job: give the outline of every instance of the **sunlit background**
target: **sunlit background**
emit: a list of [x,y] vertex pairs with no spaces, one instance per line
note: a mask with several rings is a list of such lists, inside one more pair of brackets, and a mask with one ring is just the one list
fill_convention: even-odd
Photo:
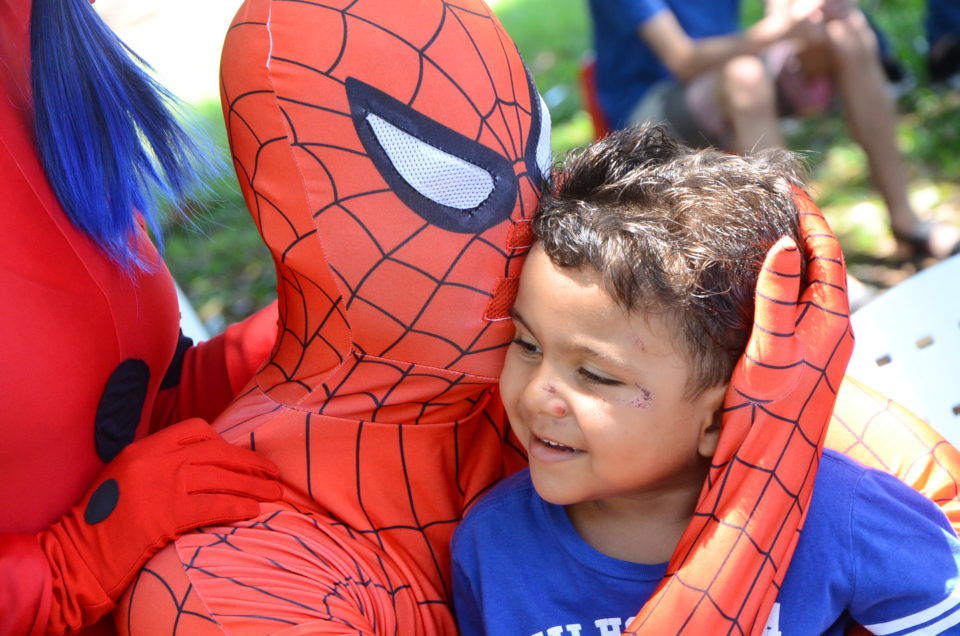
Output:
[[[910,169],[910,198],[921,216],[960,223],[960,89],[930,85],[925,75],[924,0],[864,0],[861,4],[887,34],[891,50],[905,72],[905,80],[890,88],[897,96],[901,115],[898,137]],[[227,172],[191,204],[200,212],[197,228],[171,222],[166,231],[166,261],[208,328],[214,333],[273,299],[274,270],[244,207],[232,172]],[[217,85],[217,68],[224,32],[241,0],[97,0],[95,6],[126,42],[154,68],[159,77],[197,113],[218,144],[212,151],[227,160]],[[806,151],[812,174],[811,189],[843,243],[850,268],[857,277],[881,291],[917,271],[918,264],[899,259],[878,196],[869,186],[864,153],[853,143],[839,113],[806,121],[785,122],[784,130],[793,149]],[[578,78],[581,61],[591,48],[586,0],[499,0],[491,4],[520,49],[550,107],[555,126],[554,149],[558,153],[592,139],[590,117],[583,110]],[[760,0],[746,0],[744,20],[747,24],[759,15]]]

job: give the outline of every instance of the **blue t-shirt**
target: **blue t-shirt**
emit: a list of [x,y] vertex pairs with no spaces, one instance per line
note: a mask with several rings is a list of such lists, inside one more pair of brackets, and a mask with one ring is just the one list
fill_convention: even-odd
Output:
[[684,30],[693,39],[730,34],[739,31],[740,0],[589,0],[593,23],[597,86],[600,103],[611,124],[617,129],[626,125],[629,116],[645,93],[655,83],[671,75],[650,48],[640,39],[639,30],[641,25],[660,11],[671,10]]
[[[819,468],[809,515],[765,632],[785,636],[842,635],[849,626],[859,623],[879,634],[960,634],[960,543],[940,508],[889,474],[865,468],[842,454],[826,450]],[[462,635],[523,636],[577,636],[618,635],[665,575],[666,564],[648,565],[626,562],[601,554],[579,537],[562,507],[547,503],[536,494],[526,470],[505,480],[473,507],[457,530],[453,539],[454,601]]]
[[927,37],[931,46],[942,36],[949,35],[960,37],[960,3],[955,0],[927,0],[927,14],[926,23]]

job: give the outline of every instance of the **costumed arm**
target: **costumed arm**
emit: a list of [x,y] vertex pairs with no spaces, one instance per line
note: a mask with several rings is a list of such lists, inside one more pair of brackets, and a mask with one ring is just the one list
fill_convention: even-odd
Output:
[[694,39],[687,34],[673,12],[668,9],[661,10],[639,25],[638,35],[654,52],[671,74],[682,81],[688,81],[704,72],[716,68],[739,55],[755,55],[771,44],[800,35],[811,27],[813,14],[817,13],[818,8],[807,3],[804,7],[793,8],[789,11],[770,14],[742,33]]
[[807,264],[805,285],[801,287],[801,255],[789,239],[782,239],[769,253],[758,278],[753,330],[745,352],[735,368],[726,397],[721,435],[709,474],[692,519],[670,561],[666,577],[629,626],[626,633],[672,633],[681,620],[689,633],[735,632],[761,634],[793,554],[811,497],[825,432],[853,345],[845,286],[845,271],[840,245],[814,203],[800,190],[795,195]]
[[28,534],[0,534],[0,610],[0,636],[34,636],[45,633],[49,615],[52,595],[50,564],[35,537]]
[[245,519],[259,513],[259,501],[276,500],[282,489],[274,480],[279,471],[272,463],[249,450],[226,443],[203,420],[184,421],[128,446],[109,464],[78,505],[48,528],[34,535],[0,535],[0,635],[60,634],[90,625],[114,608],[115,601],[152,554],[176,536],[196,527]]
[[193,345],[191,340],[182,334],[173,360],[165,376],[152,411],[150,430],[157,430],[182,419],[196,417],[212,421],[244,387],[267,360],[276,338],[278,317],[277,306],[274,302],[246,319],[231,325],[222,333],[206,341]]
[[960,451],[947,441],[924,421],[910,411],[847,375],[841,385],[836,405],[827,433],[825,446],[846,454],[863,465],[890,473],[937,504],[946,515],[956,532],[960,533]]
[[[147,183],[172,179],[158,185],[166,193],[180,194],[191,171],[176,148],[184,136],[174,117],[163,108],[163,95],[98,18],[86,0],[25,0],[11,3],[10,21],[0,21],[3,42],[18,45],[1,49],[0,68],[6,83],[3,140],[10,140],[8,158],[22,171],[31,193],[39,196],[37,213],[62,214],[45,191],[49,182],[72,225],[85,233],[116,267],[110,270],[137,277],[153,263],[131,238],[140,230],[135,210],[150,211]],[[259,503],[280,497],[276,466],[256,454],[225,442],[204,422],[197,419],[173,425],[160,433],[129,445],[108,465],[76,506],[39,533],[0,535],[0,634],[64,633],[92,623],[111,609],[117,597],[152,553],[177,535],[199,526],[248,518],[259,512]],[[40,175],[25,130],[30,112],[24,69],[33,68],[32,112],[36,120],[36,142],[43,158],[44,175]],[[22,40],[29,24],[33,65]],[[66,486],[54,480],[37,488],[59,489]],[[34,211],[32,200],[20,204],[20,211]],[[143,340],[161,339],[167,336],[150,333]],[[41,427],[34,433],[39,437],[52,434]],[[91,426],[84,419],[70,426]]]

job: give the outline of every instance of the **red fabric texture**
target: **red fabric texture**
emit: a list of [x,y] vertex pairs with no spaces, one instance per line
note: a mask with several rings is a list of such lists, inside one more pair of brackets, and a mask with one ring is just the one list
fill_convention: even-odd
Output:
[[[0,322],[4,327],[3,352],[0,462],[3,472],[0,491],[0,532],[23,535],[1,539],[3,590],[0,600],[1,634],[22,634],[23,624],[45,629],[53,601],[51,567],[38,548],[23,549],[38,542],[32,534],[47,528],[77,504],[105,468],[95,445],[95,421],[106,382],[118,365],[129,359],[141,360],[150,373],[144,403],[134,437],[139,438],[146,432],[159,386],[176,349],[179,319],[175,290],[169,274],[145,233],[135,239],[153,271],[124,273],[66,218],[48,183],[33,146],[29,78],[29,20],[31,3],[27,0],[0,3],[0,190],[3,194],[4,230],[0,235]],[[196,354],[186,392],[204,397],[204,384],[236,385],[257,367],[246,352],[236,356],[234,345],[224,345],[223,354],[240,362],[217,362],[212,355]],[[57,604],[68,607],[88,597],[99,608],[107,607],[95,591],[69,587],[57,590]],[[104,553],[86,557],[94,570],[116,558],[105,541]],[[165,492],[150,492],[144,506],[164,509]],[[247,368],[232,379],[211,377],[234,365]],[[60,567],[82,577],[82,567],[60,563]],[[116,537],[136,532],[135,528],[116,529]],[[11,580],[21,586],[10,592],[5,588]],[[226,405],[221,389],[216,401]],[[70,549],[58,553],[69,559]]]
[[[665,579],[626,630],[630,633],[762,633],[799,538],[812,492],[826,429],[853,346],[841,248],[819,210],[804,193],[795,196],[805,245],[798,246],[785,237],[768,254],[757,284],[754,328],[745,353],[734,370],[724,405],[723,429],[697,508],[670,561]],[[808,264],[804,290],[801,295],[801,248]]]
[[[229,441],[261,451],[282,467],[285,494],[279,505],[264,505],[258,518],[182,536],[155,556],[119,604],[117,626],[132,633],[169,633],[188,624],[190,633],[363,633],[446,634],[455,631],[448,605],[448,538],[466,508],[524,459],[510,436],[494,386],[511,330],[502,318],[526,247],[515,240],[535,210],[539,181],[530,149],[538,143],[537,106],[515,48],[482,2],[368,0],[324,4],[245,0],[228,32],[221,69],[224,108],[232,151],[247,204],[277,264],[280,330],[270,361],[214,425]],[[672,576],[637,621],[652,620],[642,633],[758,633],[780,580],[789,560],[850,346],[842,261],[835,238],[810,200],[798,194],[812,279],[798,300],[795,252],[777,251],[761,282],[757,334],[732,386],[723,443],[697,517],[671,563]],[[438,209],[412,195],[408,178],[391,162],[438,155],[427,145],[436,136],[450,142],[442,151],[491,170],[498,161],[476,149],[483,146],[508,161],[518,182],[508,216],[467,233],[447,230],[422,211]],[[704,594],[692,588],[716,575],[705,604],[736,612],[688,611]],[[384,120],[407,135],[369,137]],[[380,154],[399,139],[414,145],[387,160]],[[893,441],[880,451],[889,458],[909,450]],[[773,474],[786,488],[762,495]],[[874,416],[866,410],[849,418],[853,428]],[[482,212],[450,209],[445,212],[462,218]],[[764,464],[784,449],[783,462]],[[946,470],[960,475],[960,463]]]
[[[122,361],[132,358],[143,360],[151,371],[144,413],[149,413],[160,382],[173,355],[178,329],[176,294],[168,273],[145,236],[139,236],[140,248],[157,271],[127,276],[102,254],[90,240],[68,222],[48,184],[33,147],[28,106],[28,86],[10,87],[10,75],[3,74],[12,99],[0,98],[0,182],[4,196],[4,231],[0,237],[0,285],[6,300],[0,304],[0,320],[5,328],[3,382],[3,440],[0,455],[5,477],[0,483],[0,502],[16,502],[17,516],[4,519],[3,532],[34,532],[47,526],[78,501],[103,467],[94,447],[93,427],[106,380]],[[17,13],[17,25],[3,24],[13,38],[25,38],[30,2],[5,3],[4,10]],[[29,58],[4,58],[0,68],[13,73],[28,66]],[[2,33],[0,41],[9,44],[6,33]],[[14,52],[28,51],[25,43]]]
[[955,531],[960,532],[960,451],[915,414],[853,378],[846,377],[841,387],[824,446],[843,452],[863,464],[895,475],[939,505],[950,521]]
[[[283,467],[284,501],[252,520],[231,525],[223,542],[198,532],[159,553],[119,606],[118,628],[162,632],[181,621],[258,634],[284,628],[311,633],[398,625],[397,634],[449,634],[456,630],[446,601],[449,584],[448,541],[465,508],[523,460],[512,446],[494,385],[513,329],[503,314],[509,308],[542,178],[536,150],[545,131],[538,96],[514,46],[488,8],[476,0],[454,4],[431,0],[319,4],[251,0],[241,6],[225,42],[221,71],[224,106],[231,146],[245,198],[277,265],[280,335],[270,361],[214,425],[229,441],[258,450]],[[457,209],[429,199],[386,162],[409,159],[430,175],[442,153],[491,174],[489,196],[475,209]],[[382,120],[409,136],[372,141],[374,123]],[[384,147],[400,140],[413,150],[386,158]],[[181,608],[204,607],[204,621]],[[185,590],[174,601],[165,590]]]
[[223,333],[189,348],[183,357],[180,380],[177,386],[159,391],[152,413],[151,430],[157,430],[188,417],[196,417],[211,421],[217,416],[252,378],[268,359],[277,336],[277,303],[273,302],[245,320],[229,325]]
[[1,534],[0,539],[0,606],[4,611],[0,612],[0,635],[21,636],[25,635],[36,636],[44,634],[52,598],[51,589],[51,574],[48,562],[35,537],[31,535]]
[[259,512],[259,500],[275,500],[282,494],[279,485],[271,480],[277,473],[275,465],[250,451],[224,442],[202,419],[182,421],[127,447],[111,462],[85,499],[50,527],[37,535],[53,574],[53,604],[49,629],[55,633],[77,630],[113,608],[113,600],[123,591],[149,556],[181,532],[200,526],[249,518]]

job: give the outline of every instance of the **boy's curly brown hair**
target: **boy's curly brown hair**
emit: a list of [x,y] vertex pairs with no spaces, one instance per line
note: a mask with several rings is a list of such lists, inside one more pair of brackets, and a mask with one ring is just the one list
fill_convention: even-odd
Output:
[[695,150],[675,142],[661,127],[639,126],[615,132],[597,142],[569,153],[556,169],[532,224],[535,237],[556,266],[573,268],[592,267],[599,273],[606,291],[626,311],[659,314],[678,336],[676,344],[692,364],[688,396],[729,380],[733,367],[743,352],[753,325],[754,297],[758,275],[769,250],[785,234],[802,246],[792,185],[802,186],[800,164],[790,152],[773,150],[750,156],[738,156],[711,149]]

